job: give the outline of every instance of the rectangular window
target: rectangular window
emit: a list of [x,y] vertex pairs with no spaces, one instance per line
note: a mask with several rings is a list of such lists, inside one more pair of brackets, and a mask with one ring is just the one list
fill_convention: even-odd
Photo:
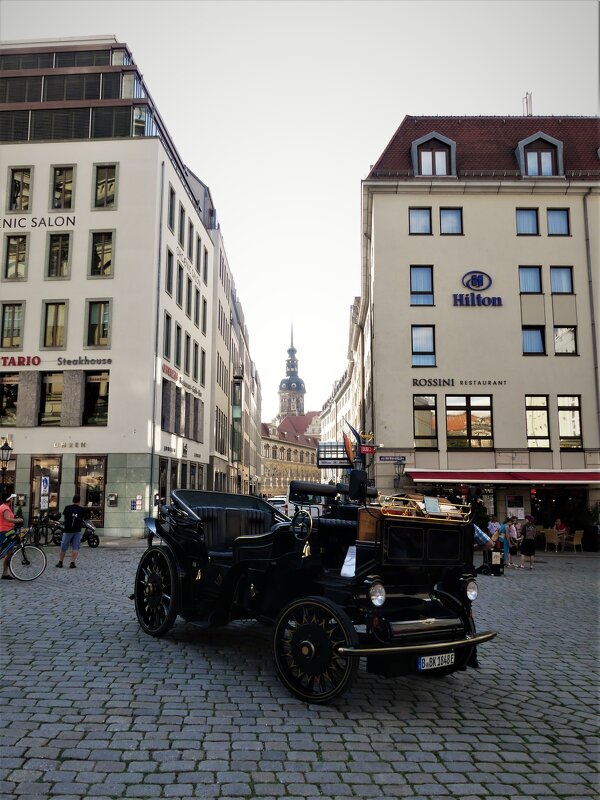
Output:
[[434,326],[411,326],[412,356],[412,367],[436,366]]
[[547,228],[549,236],[567,236],[570,234],[569,209],[549,209],[547,211]]
[[490,449],[494,447],[493,440],[492,409],[491,396],[454,396],[448,395],[446,399],[446,415],[447,445],[448,449]]
[[94,208],[114,208],[116,199],[116,165],[96,165],[94,196]]
[[522,339],[523,355],[531,354],[536,355],[544,355],[546,351],[545,348],[545,331],[543,326],[522,326]]
[[192,378],[196,381],[198,381],[199,371],[199,347],[198,343],[194,341],[193,346],[192,369]]
[[183,296],[184,276],[184,272],[183,267],[178,261],[177,274],[176,299],[177,304],[181,307],[183,306]]
[[46,276],[49,278],[64,278],[69,276],[70,234],[50,234],[48,241],[48,255]]
[[84,406],[82,424],[86,426],[108,426],[109,381],[109,372],[86,372],[85,383]]
[[440,208],[440,233],[443,235],[461,235],[463,231],[462,208]]
[[438,445],[436,417],[436,396],[413,395],[413,413],[414,447],[417,449],[437,449]]
[[22,348],[22,340],[23,306],[21,303],[2,303],[1,308],[2,317],[1,320],[2,325],[1,332],[2,337],[1,342],[1,348]]
[[195,270],[199,275],[201,271],[201,266],[202,248],[200,236],[196,236],[195,264]]
[[172,326],[172,320],[169,314],[165,313],[164,327],[163,334],[163,354],[166,359],[170,360],[171,356],[171,348]]
[[188,236],[187,247],[188,249],[187,254],[190,262],[193,262],[194,242],[194,227],[192,221],[188,221]]
[[538,220],[538,208],[518,208],[516,211],[516,229],[517,235],[538,235],[539,231]]
[[88,316],[86,345],[92,347],[108,347],[110,344],[110,300],[104,300],[100,301],[88,301]]
[[431,208],[409,208],[409,233],[417,235],[429,235],[432,233],[431,214]]
[[55,373],[42,373],[41,383],[40,412],[38,422],[40,426],[59,426],[61,418],[63,387],[63,372],[57,372]]
[[132,122],[132,115],[130,106],[106,107],[92,107],[92,132],[91,137],[95,139],[104,138],[122,138],[131,136]]
[[577,337],[576,332],[577,330],[575,326],[554,326],[554,335],[555,355],[577,355]]
[[184,371],[186,375],[190,375],[190,367],[191,345],[191,339],[190,335],[186,333],[185,335],[184,348]]
[[51,348],[64,348],[66,341],[65,331],[66,327],[66,302],[45,302],[43,347]]
[[202,300],[202,328],[201,326],[202,333],[206,335],[207,331],[207,302],[204,297]]
[[195,288],[194,293],[194,323],[196,327],[199,327],[200,315],[200,290],[197,288]]
[[208,282],[208,251],[206,247],[204,247],[203,252],[204,255],[203,260],[203,281],[206,285]]
[[90,271],[90,277],[112,277],[114,273],[113,262],[113,233],[110,231],[92,232]]
[[186,285],[186,315],[191,319],[192,309],[192,303],[193,291],[192,282],[191,278],[187,278]]
[[179,220],[178,241],[182,248],[184,248],[185,236],[185,224],[186,216],[184,207],[180,202],[179,207]]
[[167,222],[168,226],[172,232],[174,232],[175,218],[176,195],[174,189],[169,185],[169,192],[167,214]]
[[542,292],[541,266],[519,266],[519,288],[521,294],[538,294]]
[[7,426],[15,426],[17,419],[17,409],[18,395],[19,373],[0,373],[0,425]]
[[410,266],[410,299],[411,305],[434,305],[433,282],[433,266]]
[[526,152],[526,163],[527,175],[532,177],[543,176],[545,177],[554,175],[554,159],[552,151],[530,150]]
[[431,150],[423,148],[419,149],[420,171],[420,176],[443,175],[448,175],[448,154],[446,150]]
[[559,396],[557,398],[559,428],[560,446],[561,449],[582,449],[581,414],[581,398],[578,396]]
[[173,288],[173,276],[174,258],[173,254],[170,249],[167,248],[166,263],[165,284],[165,288],[168,294],[172,296]]
[[24,235],[18,235],[16,236],[7,236],[4,267],[4,278],[8,280],[18,280],[26,278],[28,236]]
[[550,449],[548,406],[548,396],[525,396],[526,422],[528,448],[533,449]]
[[54,209],[71,209],[73,201],[74,175],[74,171],[72,166],[66,167],[55,167],[53,171],[53,176],[51,206]]
[[180,326],[176,323],[175,330],[175,345],[174,362],[176,367],[181,367],[182,334],[182,330]]
[[29,211],[31,207],[31,168],[16,168],[10,170],[9,204],[8,207],[10,211],[18,211],[20,212]]
[[572,267],[554,266],[550,266],[551,290],[553,294],[573,294],[573,282]]
[[203,349],[201,349],[200,370],[200,384],[205,387],[206,377],[206,351]]

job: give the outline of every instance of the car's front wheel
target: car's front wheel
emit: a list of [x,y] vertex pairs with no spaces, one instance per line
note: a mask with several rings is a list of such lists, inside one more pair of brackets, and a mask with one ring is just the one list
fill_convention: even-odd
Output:
[[162,636],[171,629],[177,617],[179,609],[179,585],[176,565],[172,554],[165,548],[157,546],[150,548],[143,554],[137,569],[134,595],[136,614],[140,625],[145,632],[154,636]]
[[345,611],[335,604],[322,597],[308,597],[292,601],[282,610],[276,619],[273,631],[272,646],[276,671],[283,684],[299,699],[314,703],[325,703],[346,691],[356,679],[359,663],[358,659],[342,657],[338,653],[338,647],[357,645],[358,637],[351,620]]

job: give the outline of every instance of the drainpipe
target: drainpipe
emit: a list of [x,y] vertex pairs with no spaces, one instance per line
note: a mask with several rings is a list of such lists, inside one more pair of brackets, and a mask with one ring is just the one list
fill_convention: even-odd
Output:
[[593,276],[588,213],[588,198],[592,191],[590,187],[583,197],[586,260],[588,279],[588,289],[590,309],[593,361],[595,381],[597,425],[596,433],[600,436],[600,394],[598,352],[596,334],[596,327],[593,285]]
[[164,178],[165,162],[161,161],[160,189],[159,220],[156,297],[154,354],[153,355],[153,385],[152,418],[150,477],[149,507],[148,515],[152,517],[154,498],[153,492],[155,468],[154,468],[156,425],[157,391],[157,369],[159,353],[159,334],[160,312],[162,249],[163,231]]

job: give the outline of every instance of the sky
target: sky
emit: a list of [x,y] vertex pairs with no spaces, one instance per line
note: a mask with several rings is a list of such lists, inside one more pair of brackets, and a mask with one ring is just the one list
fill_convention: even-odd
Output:
[[278,410],[278,383],[284,376],[292,325],[300,376],[306,384],[305,411],[320,411],[346,368],[351,304],[360,293],[361,251],[361,184],[406,115],[522,115],[524,95],[531,92],[533,115],[597,115],[599,111],[598,0],[205,0],[0,0],[0,40],[112,35],[127,44],[183,160],[211,189],[237,293],[244,310],[252,356],[261,380],[263,421],[270,421]]

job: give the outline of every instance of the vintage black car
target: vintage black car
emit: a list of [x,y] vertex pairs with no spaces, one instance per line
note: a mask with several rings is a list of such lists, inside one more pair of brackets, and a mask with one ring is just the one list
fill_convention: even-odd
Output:
[[355,679],[361,658],[365,656],[367,671],[389,677],[406,674],[443,675],[477,665],[477,645],[495,637],[494,631],[477,634],[470,606],[477,595],[476,571],[473,562],[473,527],[469,520],[470,510],[436,498],[416,496],[368,498],[365,473],[355,469],[348,485],[307,484],[307,492],[318,493],[328,500],[323,513],[315,518],[300,506],[291,520],[259,497],[216,492],[173,490],[170,505],[162,507],[159,519],[147,518],[148,544],[137,569],[133,597],[139,625],[151,636],[165,635],[180,615],[184,620],[216,626],[235,620],[254,619],[271,626],[273,660],[278,676],[291,693],[307,702],[324,703],[346,691]]

